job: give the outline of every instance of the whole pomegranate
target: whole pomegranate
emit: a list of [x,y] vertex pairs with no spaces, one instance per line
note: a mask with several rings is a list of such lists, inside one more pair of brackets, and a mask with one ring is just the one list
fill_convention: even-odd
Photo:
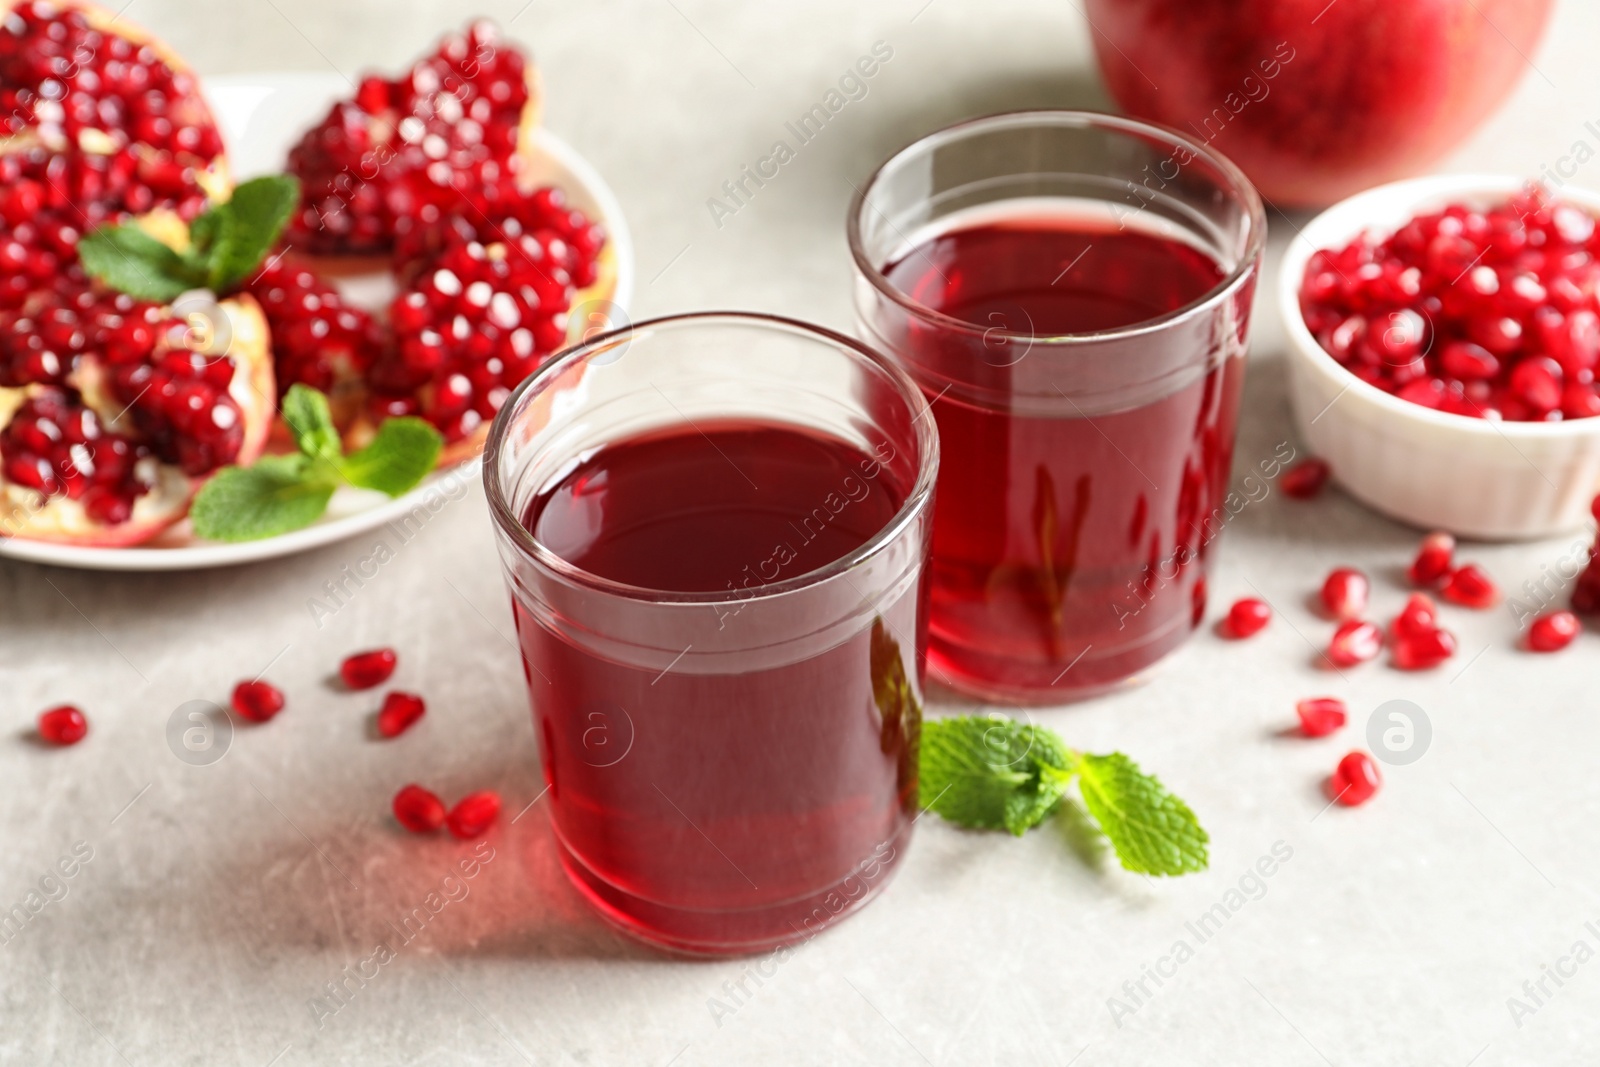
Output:
[[1267,199],[1280,206],[1325,205],[1364,188],[1418,172],[1451,150],[1497,106],[1526,70],[1554,0],[1165,0],[1086,0],[1099,65],[1116,102],[1136,117],[1168,125],[1210,145],[1237,162]]

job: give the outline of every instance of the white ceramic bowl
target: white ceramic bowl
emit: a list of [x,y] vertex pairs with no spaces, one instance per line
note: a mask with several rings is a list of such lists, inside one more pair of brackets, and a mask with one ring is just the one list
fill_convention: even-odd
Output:
[[[1309,450],[1329,462],[1333,477],[1353,496],[1382,513],[1412,525],[1479,539],[1512,540],[1548,537],[1577,528],[1589,519],[1591,501],[1600,489],[1600,417],[1552,423],[1490,421],[1439,412],[1405,401],[1358,379],[1322,349],[1305,324],[1299,309],[1299,290],[1307,262],[1316,250],[1342,248],[1365,230],[1382,239],[1418,214],[1458,202],[1487,208],[1525,187],[1525,179],[1495,175],[1449,175],[1419,178],[1376,187],[1341,202],[1319,215],[1290,244],[1280,266],[1278,297],[1290,342],[1290,395],[1298,429]],[[1556,196],[1600,216],[1600,195],[1568,186]]]

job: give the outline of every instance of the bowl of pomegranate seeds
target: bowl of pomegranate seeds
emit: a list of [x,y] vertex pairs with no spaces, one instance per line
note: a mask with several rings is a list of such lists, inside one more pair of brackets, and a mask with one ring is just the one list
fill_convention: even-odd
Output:
[[1413,525],[1493,540],[1547,537],[1583,525],[1600,480],[1600,195],[1568,186],[1553,193],[1511,176],[1449,175],[1393,183],[1351,197],[1316,217],[1291,243],[1282,262],[1278,294],[1290,340],[1290,393],[1299,433],[1347,491],[1378,511]]

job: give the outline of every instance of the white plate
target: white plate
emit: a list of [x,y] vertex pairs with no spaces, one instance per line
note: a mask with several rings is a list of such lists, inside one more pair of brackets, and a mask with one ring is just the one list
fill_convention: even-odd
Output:
[[[397,499],[347,487],[337,491],[327,513],[315,524],[298,531],[258,541],[230,544],[202,541],[191,536],[186,520],[147,545],[128,548],[94,548],[12,538],[0,540],[0,557],[84,569],[139,571],[189,570],[237,564],[283,556],[330,544],[412,516],[425,516],[469,489],[481,466],[476,459],[430,476],[420,487]],[[304,130],[322,119],[333,100],[349,95],[350,87],[335,74],[272,73],[206,79],[203,85],[228,144],[231,169],[239,179],[282,170],[289,148]],[[596,171],[566,143],[541,128],[533,137],[540,154],[539,181],[561,187],[576,206],[605,225],[617,262],[617,282],[612,302],[621,310],[631,299],[634,266],[631,242],[618,201]],[[382,277],[340,281],[350,299],[366,306],[381,306],[393,289]]]

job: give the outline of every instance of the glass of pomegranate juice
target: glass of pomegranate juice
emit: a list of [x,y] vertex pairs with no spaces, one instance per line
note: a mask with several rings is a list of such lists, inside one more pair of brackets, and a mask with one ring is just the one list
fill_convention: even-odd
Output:
[[745,953],[801,940],[861,905],[883,887],[907,845],[916,804],[916,761],[921,719],[920,651],[926,634],[924,575],[938,456],[937,432],[918,387],[886,358],[849,338],[794,321],[755,314],[704,313],[647,321],[592,339],[554,360],[514,392],[491,427],[484,478],[512,599],[560,857],[572,881],[614,924],[650,942],[699,955]]
[[1266,231],[1260,198],[1240,171],[1224,157],[1174,132],[1098,113],[1040,111],[1007,114],[966,122],[920,140],[887,160],[857,194],[848,220],[861,333],[908,369],[931,403],[942,444],[931,563],[928,665],[935,679],[985,699],[1034,704],[1078,699],[1125,684],[1184,642],[1204,617],[1207,565],[1223,522],[1251,306]]

